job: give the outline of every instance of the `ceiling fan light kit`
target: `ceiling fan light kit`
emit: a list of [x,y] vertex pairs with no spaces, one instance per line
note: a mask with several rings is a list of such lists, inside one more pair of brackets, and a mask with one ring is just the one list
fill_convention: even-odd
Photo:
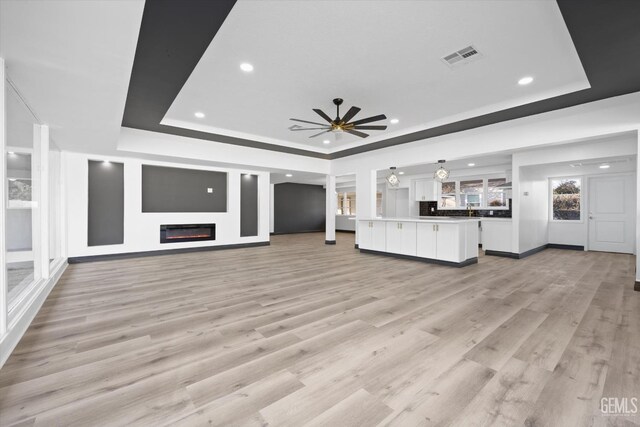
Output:
[[327,123],[322,123],[292,118],[290,120],[303,123],[317,125],[320,127],[303,127],[296,124],[288,129],[292,131],[313,130],[322,130],[308,137],[313,138],[329,132],[333,132],[337,140],[342,133],[352,134],[361,138],[365,138],[370,135],[360,131],[365,130],[386,130],[386,125],[362,125],[386,119],[386,115],[382,114],[354,121],[350,121],[362,110],[358,107],[352,106],[341,118],[340,113],[340,107],[344,101],[340,98],[336,98],[332,101],[336,107],[336,118],[332,119],[320,109],[313,109],[318,115],[324,119]]

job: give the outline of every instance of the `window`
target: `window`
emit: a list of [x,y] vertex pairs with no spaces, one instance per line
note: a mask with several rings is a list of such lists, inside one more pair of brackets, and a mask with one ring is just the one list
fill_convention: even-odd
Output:
[[502,178],[498,178],[496,179],[489,179],[487,189],[487,207],[507,207],[507,198],[504,189],[499,187],[506,183],[506,179]]
[[[356,215],[356,192],[338,192],[337,195],[337,205],[336,215]],[[382,215],[382,193],[377,191],[376,196],[376,215]]]
[[460,181],[460,206],[465,208],[469,207],[474,208],[478,208],[482,207],[484,188],[484,182],[481,178],[480,180]]
[[441,201],[439,207],[444,209],[451,208],[455,208],[457,204],[456,199],[456,182],[443,182],[441,192]]
[[552,219],[562,221],[581,221],[581,178],[564,178],[562,179],[551,179],[552,199]]
[[356,215],[356,192],[341,192],[337,194],[337,215]]
[[508,209],[511,195],[511,190],[500,186],[507,183],[505,178],[474,178],[461,181],[448,181],[441,184],[438,208],[442,210],[451,209]]

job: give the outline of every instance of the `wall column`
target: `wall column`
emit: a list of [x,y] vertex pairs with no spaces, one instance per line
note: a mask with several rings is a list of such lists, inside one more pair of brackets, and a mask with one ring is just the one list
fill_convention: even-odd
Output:
[[635,283],[634,290],[640,291],[640,128],[636,132],[637,143],[636,168],[636,252],[635,250],[636,258],[636,266]]
[[365,169],[356,172],[356,245],[358,242],[358,221],[361,219],[372,218],[376,216],[376,202],[377,180],[377,170]]
[[[7,185],[6,166],[6,119],[5,102],[6,96],[5,85],[5,68],[3,58],[0,58],[0,181],[2,184],[0,186],[0,340],[7,330],[8,291],[7,286],[6,259],[6,234],[5,230],[6,226],[6,189]],[[2,362],[0,360],[0,367]]]
[[336,177],[333,175],[326,175],[326,184],[325,188],[326,196],[326,216],[325,220],[326,226],[326,231],[325,244],[336,244],[336,238],[335,225],[337,206],[336,183]]

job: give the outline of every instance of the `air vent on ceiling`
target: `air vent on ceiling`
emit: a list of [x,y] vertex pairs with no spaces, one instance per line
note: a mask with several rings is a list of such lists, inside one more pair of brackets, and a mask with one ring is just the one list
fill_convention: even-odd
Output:
[[467,63],[480,58],[483,55],[473,46],[469,46],[445,56],[442,59],[446,64],[453,68]]

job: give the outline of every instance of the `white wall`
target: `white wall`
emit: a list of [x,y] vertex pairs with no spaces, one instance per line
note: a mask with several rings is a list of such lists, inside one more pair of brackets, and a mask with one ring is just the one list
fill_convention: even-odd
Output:
[[[157,250],[262,242],[269,240],[270,218],[270,190],[269,173],[249,170],[217,168],[176,163],[151,161],[135,158],[102,157],[80,153],[63,152],[65,163],[65,178],[67,185],[68,256],[72,257]],[[228,172],[228,194],[227,213],[141,213],[141,168],[144,164]],[[107,160],[124,163],[125,198],[124,227],[124,244],[88,247],[87,242],[88,200],[88,160]],[[259,206],[258,237],[240,237],[240,176],[243,172],[258,175],[258,190]],[[160,224],[185,223],[209,223],[216,223],[216,241],[210,241],[161,244],[159,234]]]
[[265,150],[210,141],[127,128],[122,128],[118,143],[118,150],[124,153],[129,152],[135,156],[148,158],[153,155],[165,157],[162,160],[196,164],[204,160],[219,167],[241,168],[245,167],[255,170],[280,170],[290,172],[298,171],[328,174],[330,169],[330,161],[323,159]]
[[[533,239],[530,235],[532,228],[533,215],[540,218],[544,215],[548,223],[546,243],[581,246],[588,247],[588,223],[584,219],[588,198],[588,177],[598,175],[635,172],[637,166],[632,162],[612,165],[610,169],[605,170],[599,169],[597,164],[574,168],[569,165],[573,162],[587,162],[599,159],[629,157],[636,155],[638,149],[637,136],[633,133],[626,133],[578,143],[565,144],[519,152],[513,155],[514,185],[513,195],[514,203],[513,209],[514,225],[514,247],[520,247],[520,253],[532,248],[531,244],[540,243],[540,239]],[[582,222],[550,221],[549,208],[550,197],[549,178],[580,177],[582,181]],[[545,193],[546,212],[538,211],[536,206],[532,205],[541,193]],[[541,182],[538,190],[529,197],[523,196],[523,192],[531,190],[535,182]],[[526,173],[523,179],[523,169]],[[540,230],[540,225],[535,226]]]
[[269,222],[269,233],[273,233],[275,228],[274,207],[274,185],[276,184],[270,184],[269,187],[270,187],[269,200],[270,217]]

